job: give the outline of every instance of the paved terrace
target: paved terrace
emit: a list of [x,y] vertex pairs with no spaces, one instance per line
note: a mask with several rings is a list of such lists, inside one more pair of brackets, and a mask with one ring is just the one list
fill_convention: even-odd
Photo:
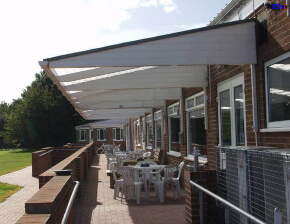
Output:
[[165,203],[161,203],[151,195],[150,200],[146,201],[144,196],[144,192],[141,192],[141,204],[137,206],[135,200],[127,201],[123,200],[122,204],[120,198],[113,200],[113,189],[109,189],[109,178],[106,174],[107,162],[105,155],[102,154],[94,157],[87,179],[83,184],[82,191],[82,196],[77,203],[75,210],[75,223],[79,223],[84,224],[88,223],[101,224],[115,224],[119,223],[126,224],[181,224],[185,223],[185,212],[184,197],[178,200],[174,200],[169,188]]

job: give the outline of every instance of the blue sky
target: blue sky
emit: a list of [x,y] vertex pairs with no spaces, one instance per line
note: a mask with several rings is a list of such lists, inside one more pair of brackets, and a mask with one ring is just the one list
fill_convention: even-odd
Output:
[[231,0],[202,0],[198,1],[194,0],[52,0],[48,1],[38,0],[11,0],[9,1],[1,1],[0,6],[0,25],[1,29],[0,44],[1,76],[0,83],[0,101],[12,102],[12,100],[18,98],[26,86],[30,85],[34,78],[34,74],[40,72],[39,61],[45,58],[129,41],[206,26]]

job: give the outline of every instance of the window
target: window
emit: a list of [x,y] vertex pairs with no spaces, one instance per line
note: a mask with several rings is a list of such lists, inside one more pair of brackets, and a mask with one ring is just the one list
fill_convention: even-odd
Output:
[[222,146],[246,146],[246,140],[245,123],[246,125],[245,116],[244,91],[243,92],[244,86],[244,75],[239,76],[234,78],[230,80],[218,85],[218,99],[219,107],[218,111],[219,115],[219,141]]
[[100,141],[106,141],[106,129],[97,129],[97,140]]
[[162,111],[160,110],[154,113],[155,130],[155,148],[161,148],[162,146],[161,128],[162,122]]
[[147,116],[146,119],[147,135],[147,146],[152,146],[153,142],[153,127],[152,120],[152,116],[151,114]]
[[84,130],[79,130],[79,141],[86,141],[86,130],[82,129]]
[[290,127],[290,52],[285,54],[270,61],[265,63],[266,79],[266,98],[267,120],[267,128],[273,128]]
[[113,128],[113,141],[122,141],[123,139],[123,129],[119,128]]
[[201,154],[206,154],[206,135],[205,122],[204,101],[204,92],[201,92],[189,97],[185,100],[186,112],[186,117],[187,139],[187,155],[192,157],[194,153],[193,148],[196,147],[199,149]]
[[173,151],[178,152],[180,151],[179,139],[180,127],[179,108],[179,103],[175,103],[167,108],[168,114],[168,118],[169,136],[169,151]]
[[93,130],[90,130],[90,142],[93,142],[94,141],[93,134]]

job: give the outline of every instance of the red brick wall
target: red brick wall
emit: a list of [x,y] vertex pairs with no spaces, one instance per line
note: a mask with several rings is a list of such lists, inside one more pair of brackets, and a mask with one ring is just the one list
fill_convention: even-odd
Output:
[[39,175],[39,188],[46,184],[49,180],[55,176],[55,170],[72,169],[72,179],[75,180],[82,180],[86,178],[86,173],[88,170],[89,164],[91,163],[93,156],[95,152],[95,147],[93,143],[91,143],[77,151],[73,154],[54,166],[49,169],[43,173]]
[[[251,84],[251,73],[249,65],[244,65],[242,66],[220,66],[219,68],[215,66],[211,66],[211,100],[208,104],[208,119],[207,144],[207,148],[210,168],[215,169],[215,152],[214,147],[218,145],[218,106],[216,101],[217,93],[217,83],[228,79],[243,72],[244,73],[245,91],[246,125],[247,142],[249,146],[255,145],[255,135],[253,131],[252,91]],[[278,56],[290,51],[290,18],[286,16],[286,10],[269,10],[270,14],[268,20],[268,25],[269,39],[267,43],[257,46],[258,63],[256,66],[257,92],[258,115],[259,123],[259,128],[266,128],[266,119],[265,80],[265,76],[264,63]],[[290,148],[290,132],[268,133],[258,132],[258,145],[282,148]],[[254,15],[259,19],[265,12],[265,7],[261,7]],[[276,4],[282,4],[284,1],[279,0]]]
[[[183,117],[181,116],[180,115],[180,120],[183,124],[183,129],[181,130],[183,133],[183,144],[175,143],[172,144],[176,147],[179,148],[181,155],[182,156],[178,157],[171,155],[166,154],[165,157],[165,163],[168,164],[172,164],[177,166],[183,161],[185,161],[185,165],[181,174],[181,185],[183,185],[184,181],[184,169],[185,171],[187,165],[193,165],[194,163],[193,161],[183,159],[187,156],[187,138],[186,121],[185,100],[186,98],[195,94],[199,92],[203,91],[203,88],[183,88],[182,91],[182,98],[183,104],[182,111],[179,112],[183,113]],[[165,152],[169,152],[169,139],[168,132],[169,134],[168,127],[168,117],[166,117],[164,121],[164,127],[165,125],[164,134]],[[166,101],[166,108],[171,105],[180,101],[174,100],[170,100]]]
[[[93,136],[96,147],[98,148],[104,144],[113,144],[113,142],[116,144],[114,145],[119,145],[120,143],[120,149],[124,151],[125,149],[126,151],[126,143],[125,141],[113,141],[113,128],[106,128],[106,141],[98,141],[97,138],[97,129],[94,129],[93,132]],[[125,134],[123,131],[123,140],[125,135]]]
[[38,177],[39,175],[47,170],[52,167],[52,157],[53,151],[41,150],[32,153],[32,176],[34,177]]
[[[61,223],[66,208],[73,189],[72,178],[69,176],[58,176],[53,178],[41,189],[30,199],[25,203],[25,208],[26,214],[21,217],[16,223],[46,223],[48,224]],[[73,208],[69,215],[67,223],[73,223]]]
[[[185,216],[187,224],[199,224],[200,220],[199,211],[200,213],[199,193],[197,190],[192,188],[188,180],[194,180],[198,184],[215,193],[216,191],[216,172],[213,170],[208,170],[206,171],[201,171],[195,172],[185,171]],[[204,223],[211,224],[217,224],[217,212],[216,201],[212,198],[203,193],[203,203],[204,219]]]
[[[97,138],[97,130],[98,128],[94,129],[93,130],[93,136],[94,142],[97,148],[98,148],[104,144],[113,144],[113,142],[117,145],[121,144],[120,145],[120,149],[122,150],[126,150],[126,142],[124,141],[113,141],[113,128],[106,128],[106,141],[98,141]],[[76,130],[76,139],[77,139],[76,143],[79,144],[86,144],[90,143],[90,139],[89,141],[90,136],[89,134],[90,130],[86,130],[86,141],[79,141],[79,130]],[[124,132],[123,134],[125,134]]]
[[88,144],[90,141],[89,129],[86,129],[86,141],[80,141],[79,138],[79,130],[76,130],[76,143],[79,144]]

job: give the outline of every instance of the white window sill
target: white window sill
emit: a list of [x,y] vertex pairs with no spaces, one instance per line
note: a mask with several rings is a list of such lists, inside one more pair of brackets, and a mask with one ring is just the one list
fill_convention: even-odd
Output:
[[179,157],[177,158],[181,157],[181,153],[179,152],[171,151],[166,153],[168,154],[166,155],[174,156],[175,157]]
[[270,128],[260,129],[260,132],[290,132],[290,128],[286,127],[288,128]]
[[97,141],[102,141],[103,142],[107,140],[105,139],[103,140],[97,139]]
[[124,140],[119,140],[113,139],[113,141],[118,141],[119,142]]
[[[199,164],[206,164],[208,162],[207,158],[203,157],[199,157],[198,160]],[[194,162],[194,157],[192,156],[187,156],[189,157],[184,157],[184,159],[190,161]]]
[[87,140],[78,140],[84,142]]

